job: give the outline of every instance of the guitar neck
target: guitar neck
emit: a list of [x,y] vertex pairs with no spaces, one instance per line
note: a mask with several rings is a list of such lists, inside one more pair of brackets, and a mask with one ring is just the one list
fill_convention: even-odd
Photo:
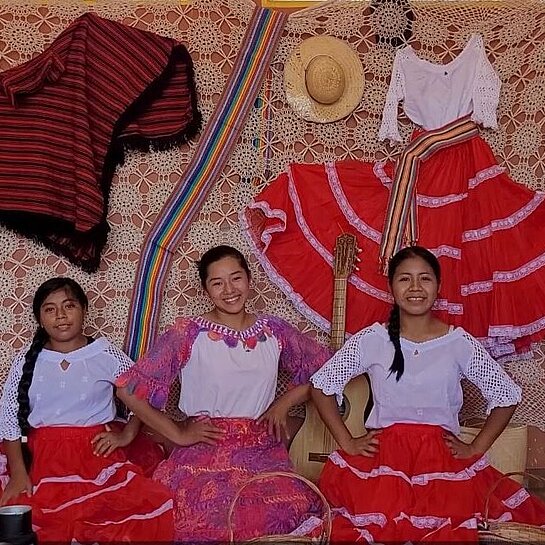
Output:
[[331,326],[331,339],[330,343],[333,349],[337,350],[344,344],[345,336],[346,301],[347,285],[347,278],[335,278],[334,283],[334,290]]

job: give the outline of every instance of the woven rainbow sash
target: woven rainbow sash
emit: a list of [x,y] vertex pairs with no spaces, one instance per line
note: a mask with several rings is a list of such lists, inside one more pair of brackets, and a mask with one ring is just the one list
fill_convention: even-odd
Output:
[[426,132],[414,139],[404,150],[399,158],[389,200],[382,237],[380,249],[380,258],[384,273],[386,274],[389,261],[394,254],[406,245],[415,245],[418,240],[418,229],[415,184],[417,180],[420,164],[436,152],[447,147],[470,139],[478,133],[478,126],[468,117],[464,117],[440,128]]
[[244,127],[248,112],[254,103],[287,19],[287,13],[256,7],[249,23],[247,32],[226,86],[218,104],[205,128],[193,157],[177,186],[159,214],[156,222],[151,228],[144,242],[137,269],[125,341],[126,353],[135,360],[148,349],[156,332],[165,281],[176,249],[224,167]]

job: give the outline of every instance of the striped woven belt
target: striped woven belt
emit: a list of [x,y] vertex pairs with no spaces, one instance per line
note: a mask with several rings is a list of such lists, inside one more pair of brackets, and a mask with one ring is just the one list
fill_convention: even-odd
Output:
[[389,261],[393,255],[403,247],[409,245],[415,245],[418,240],[418,228],[416,198],[415,188],[420,164],[426,160],[439,150],[470,139],[478,133],[478,126],[467,116],[434,130],[427,131],[416,138],[406,147],[399,158],[389,200],[382,237],[380,249],[380,258],[383,270],[386,275]]

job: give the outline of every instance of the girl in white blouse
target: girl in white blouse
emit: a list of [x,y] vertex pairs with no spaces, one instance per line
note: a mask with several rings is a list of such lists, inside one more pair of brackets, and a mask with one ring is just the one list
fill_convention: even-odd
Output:
[[[33,301],[33,312],[39,326],[30,345],[16,356],[5,385],[1,404],[0,434],[7,457],[10,477],[0,500],[0,504],[23,503],[33,506],[33,524],[37,529],[40,542],[108,542],[125,540],[168,541],[172,539],[172,499],[167,489],[143,476],[143,470],[129,461],[124,448],[133,442],[140,426],[139,420],[133,417],[123,429],[112,422],[116,415],[114,380],[123,372],[129,369],[133,362],[105,338],[95,340],[83,334],[83,323],[88,304],[86,295],[79,284],[72,279],[59,277],[48,280],[38,288]],[[138,445],[145,448],[148,444],[143,441]]]
[[[394,303],[387,325],[376,323],[355,334],[312,378],[312,398],[341,448],[330,456],[320,479],[320,486],[336,512],[332,540],[353,542],[362,539],[370,541],[477,541],[477,520],[484,507],[485,495],[501,474],[489,465],[485,453],[507,425],[521,397],[521,390],[473,337],[461,328],[454,329],[437,318],[432,311],[440,286],[440,268],[436,257],[424,248],[413,246],[401,250],[390,260],[388,277]],[[350,378],[367,372],[371,382],[374,404],[366,424],[369,433],[361,437],[352,437],[335,408]],[[532,498],[513,481],[505,481],[496,491],[491,503],[491,516],[545,525],[545,505]],[[479,388],[488,403],[488,416],[482,429],[471,443],[465,443],[457,437],[459,431],[458,416],[463,399],[460,381],[464,376]]]

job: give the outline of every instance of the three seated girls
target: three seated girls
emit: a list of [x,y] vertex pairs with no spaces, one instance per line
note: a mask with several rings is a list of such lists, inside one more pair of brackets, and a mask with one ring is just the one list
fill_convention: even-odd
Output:
[[[439,264],[431,252],[419,247],[404,248],[389,263],[389,284],[395,303],[386,324],[374,324],[353,335],[336,355],[276,316],[252,314],[245,309],[250,290],[250,271],[243,254],[228,246],[217,246],[204,254],[198,266],[201,284],[213,307],[201,316],[179,318],[135,364],[105,338],[93,339],[83,335],[83,320],[88,302],[80,286],[71,279],[54,278],[39,287],[32,306],[39,327],[30,345],[15,358],[4,389],[0,430],[11,474],[0,503],[30,503],[40,539],[60,541],[228,541],[226,518],[236,492],[255,474],[293,471],[285,446],[290,408],[312,398],[340,447],[327,461],[319,485],[335,512],[331,541],[366,541],[477,540],[477,526],[488,491],[501,475],[488,464],[485,453],[507,425],[521,396],[521,390],[468,332],[440,321],[431,311],[442,279]],[[278,479],[256,489],[247,497],[237,524],[238,540],[269,534],[315,532],[319,503],[313,492],[295,479]],[[336,407],[346,382],[363,372],[370,376],[374,404],[364,437],[351,437]],[[509,479],[497,488],[491,503],[491,517],[545,525],[545,506]],[[481,431],[469,445],[458,438],[458,415],[462,402],[460,381],[464,376],[478,386],[488,403],[489,414]],[[148,448],[145,441],[133,448],[142,421],[173,446],[168,458],[157,462],[152,473],[134,453]],[[174,422],[163,412],[171,385],[178,378],[181,384],[180,409],[189,417],[182,424]],[[124,427],[115,426],[114,390],[134,415]],[[274,397],[280,370],[288,373],[291,385],[283,396]]]

